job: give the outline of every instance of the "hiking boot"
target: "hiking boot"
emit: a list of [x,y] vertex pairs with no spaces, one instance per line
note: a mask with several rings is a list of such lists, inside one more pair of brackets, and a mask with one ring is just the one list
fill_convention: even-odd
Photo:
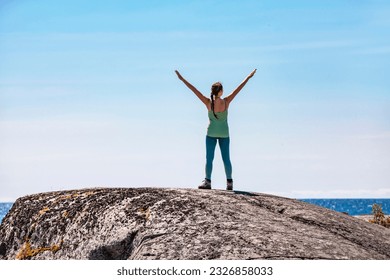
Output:
[[211,181],[207,179],[205,179],[199,187],[198,185],[198,189],[211,189]]
[[233,190],[233,180],[229,180],[228,179],[227,184],[226,190],[231,191]]

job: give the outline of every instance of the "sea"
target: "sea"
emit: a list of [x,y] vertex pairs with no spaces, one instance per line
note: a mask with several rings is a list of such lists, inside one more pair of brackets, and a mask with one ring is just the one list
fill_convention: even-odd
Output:
[[[377,204],[381,205],[384,215],[390,215],[390,199],[299,199],[299,200],[310,203],[330,209],[335,211],[347,213],[352,216],[359,215],[368,215],[372,214],[372,208],[373,204]],[[11,208],[14,203],[0,203],[0,223]]]
[[1,223],[3,219],[8,212],[11,208],[13,204],[14,203],[4,203],[0,202],[0,223]]

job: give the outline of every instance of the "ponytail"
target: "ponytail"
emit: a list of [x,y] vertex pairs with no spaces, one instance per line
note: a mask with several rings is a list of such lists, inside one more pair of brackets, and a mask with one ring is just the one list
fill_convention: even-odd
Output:
[[211,108],[215,117],[215,118],[219,119],[218,118],[214,110],[214,100],[215,96],[212,92],[211,94],[211,98],[210,96],[211,100]]
[[210,95],[211,103],[211,108],[215,117],[218,119],[218,118],[215,112],[214,107],[214,103],[215,97],[223,88],[221,83],[219,82],[217,82],[213,84],[211,88],[211,97]]

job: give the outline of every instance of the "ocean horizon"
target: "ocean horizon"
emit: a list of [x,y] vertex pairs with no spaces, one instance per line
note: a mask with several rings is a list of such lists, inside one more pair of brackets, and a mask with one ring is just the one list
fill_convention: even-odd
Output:
[[[358,198],[350,199],[352,198],[345,199],[341,198],[333,199],[319,199],[312,198],[308,199],[296,199],[298,200],[317,205],[326,208],[339,212],[347,213],[352,216],[363,215],[368,215],[372,214],[372,208],[373,204],[380,204],[385,215],[390,215],[390,198],[386,199],[385,198],[379,199],[370,199]],[[0,202],[0,223],[12,207],[13,202]]]

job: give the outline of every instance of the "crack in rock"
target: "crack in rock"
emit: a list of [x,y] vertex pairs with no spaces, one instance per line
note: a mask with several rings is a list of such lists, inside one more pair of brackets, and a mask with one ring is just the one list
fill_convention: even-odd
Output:
[[134,240],[134,247],[136,248],[131,255],[129,255],[127,259],[133,259],[133,256],[136,256],[146,242],[154,239],[167,234],[168,233],[157,233],[155,234],[151,234],[145,235],[141,237],[137,237],[141,240],[138,240],[140,241]]
[[0,254],[1,256],[5,256],[7,251],[6,248],[7,250],[5,243],[1,243],[0,248]]
[[91,252],[89,258],[91,260],[126,260],[131,255],[134,250],[134,241],[139,231],[130,232],[123,240],[106,245],[101,246]]
[[[142,236],[139,230],[131,232],[122,240],[107,245],[101,246],[96,249],[92,251],[89,257],[90,260],[125,260],[130,259],[132,255],[136,254],[145,242],[156,238],[166,234],[167,233],[163,233],[151,234]],[[141,241],[137,241],[138,238]]]

